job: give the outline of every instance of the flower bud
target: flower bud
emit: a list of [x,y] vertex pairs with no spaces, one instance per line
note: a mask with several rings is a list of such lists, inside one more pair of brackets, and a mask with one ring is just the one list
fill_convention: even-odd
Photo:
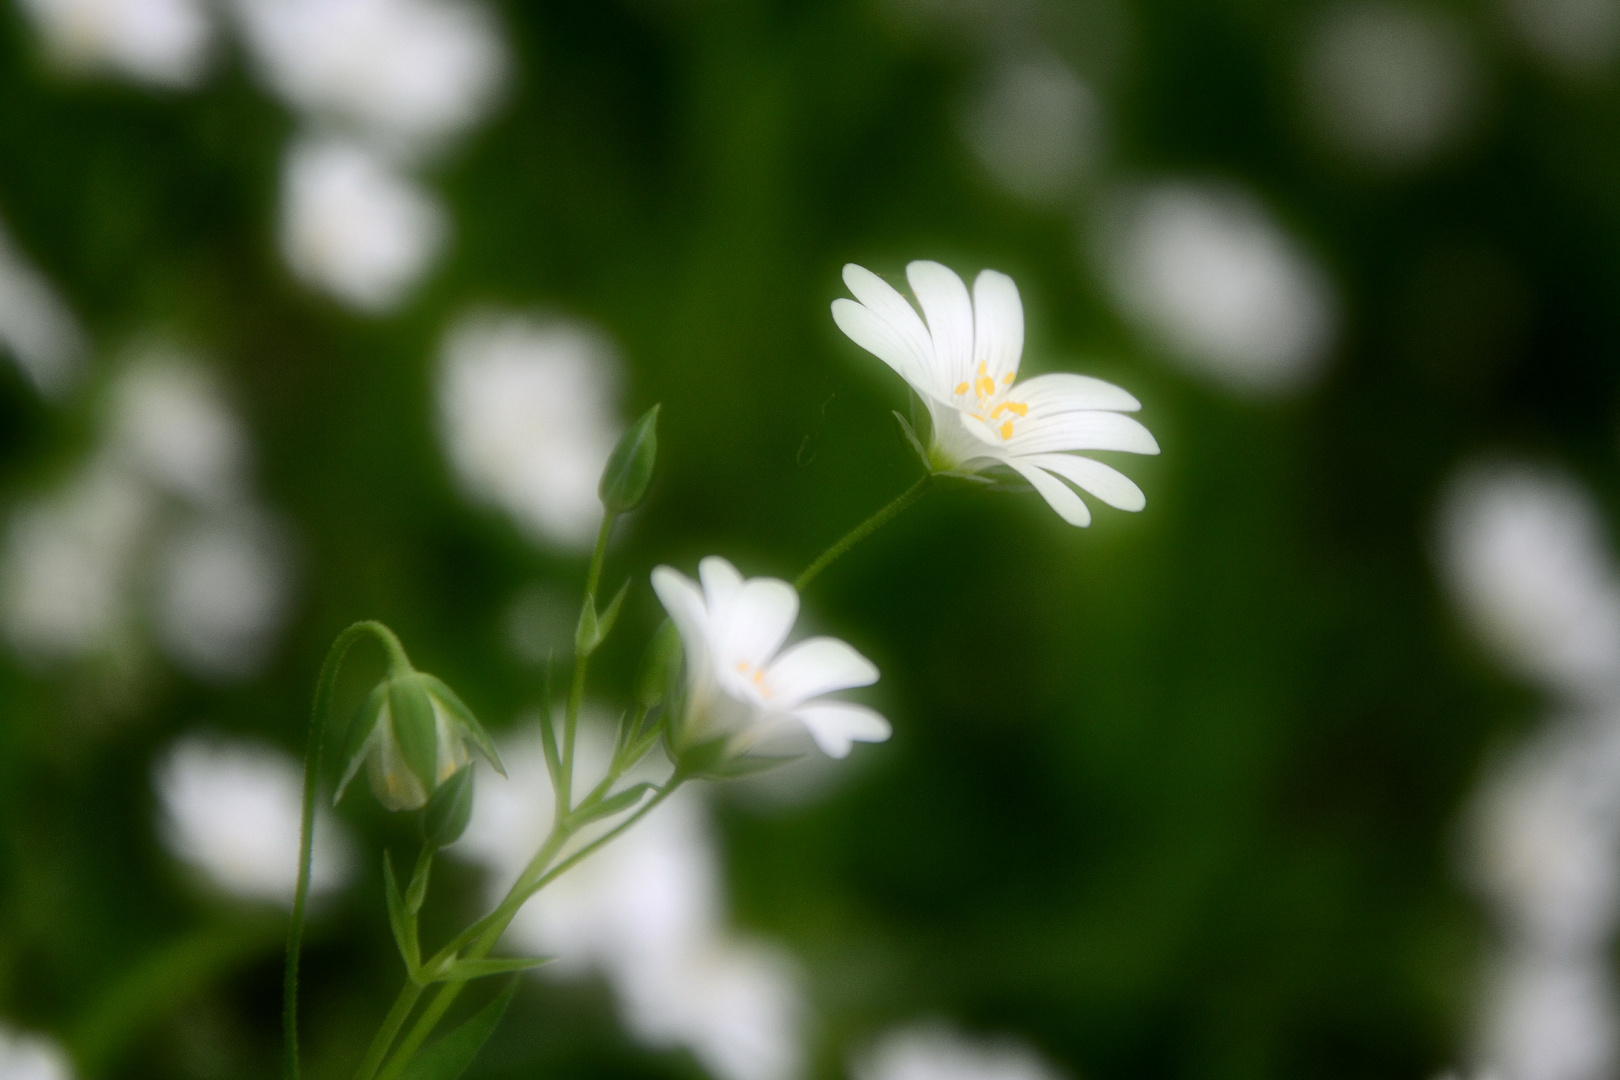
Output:
[[444,847],[455,842],[466,829],[473,806],[474,770],[464,766],[437,788],[427,802],[421,820],[422,840],[435,847]]
[[343,756],[344,770],[334,801],[341,795],[364,763],[371,788],[380,803],[392,811],[421,809],[442,785],[464,770],[469,761],[468,744],[477,749],[496,770],[505,773],[491,741],[469,709],[444,682],[426,673],[409,670],[389,675],[374,688],[350,728]]
[[612,513],[624,513],[636,509],[645,499],[653,473],[656,457],[656,421],[661,406],[656,405],[634,423],[617,444],[604,469],[599,485],[599,497],[606,510]]

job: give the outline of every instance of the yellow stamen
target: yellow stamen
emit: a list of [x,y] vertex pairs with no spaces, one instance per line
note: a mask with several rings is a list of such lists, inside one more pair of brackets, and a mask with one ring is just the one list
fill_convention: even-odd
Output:
[[1009,372],[1003,376],[1003,381],[1005,385],[1011,385],[1015,380],[1015,373]]
[[954,393],[957,395],[961,395],[966,394],[970,388],[969,382],[962,382],[955,388]]
[[1001,437],[1005,440],[1010,439],[1014,426],[1013,422],[1009,420],[1003,423],[1000,428]]
[[976,381],[975,388],[979,397],[983,398],[987,398],[993,395],[995,391],[995,384],[993,380],[986,376],[981,375]]

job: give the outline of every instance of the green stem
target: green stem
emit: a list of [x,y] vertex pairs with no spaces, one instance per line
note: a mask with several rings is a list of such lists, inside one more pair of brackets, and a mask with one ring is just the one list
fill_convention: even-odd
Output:
[[363,621],[350,626],[339,635],[325,658],[317,683],[306,744],[304,780],[302,798],[299,870],[288,936],[284,982],[284,1073],[288,1080],[297,1080],[299,1073],[297,1031],[297,996],[300,953],[311,872],[315,802],[325,730],[339,669],[348,651],[361,637],[370,634],[380,642],[388,654],[391,673],[409,669],[410,665],[400,640],[389,628],[377,621]]
[[801,592],[826,568],[862,540],[876,531],[918,500],[930,488],[933,478],[933,473],[925,473],[907,490],[853,529],[824,552],[801,573],[794,583],[796,589]]
[[[538,891],[633,825],[668,797],[684,779],[677,773],[646,803],[627,819],[550,870],[546,868],[572,834],[565,824],[559,824],[497,909],[463,935],[476,934],[476,939],[467,952],[467,959],[481,959],[491,950],[524,903]],[[395,1080],[465,986],[465,981],[451,980],[446,982],[419,1017],[378,1079]],[[429,963],[435,963],[461,948],[459,936]],[[588,808],[588,799],[581,808]]]
[[355,1075],[355,1080],[370,1080],[374,1077],[386,1054],[422,993],[423,987],[408,978],[372,1042]]
[[[577,723],[584,692],[590,651],[576,648],[574,671],[566,709],[561,760],[561,778],[557,786],[558,820],[572,810],[571,791]],[[581,614],[587,609],[593,610],[612,529],[618,514],[605,509],[588,572]]]

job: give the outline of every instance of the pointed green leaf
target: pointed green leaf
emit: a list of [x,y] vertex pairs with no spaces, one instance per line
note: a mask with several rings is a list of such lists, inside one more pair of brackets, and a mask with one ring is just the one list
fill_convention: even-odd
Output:
[[472,711],[447,683],[431,675],[421,672],[420,677],[430,694],[458,724],[468,738],[496,771],[504,777],[506,772],[493,742]]
[[604,642],[610,634],[621,610],[631,582],[627,580],[621,587],[610,602],[606,610],[602,614],[596,630],[596,634],[593,646],[593,650]]
[[461,836],[469,822],[473,804],[474,780],[474,769],[470,761],[438,787],[429,798],[421,817],[421,829],[424,841],[437,847],[448,846]]
[[666,618],[650,640],[644,652],[635,678],[634,695],[638,704],[647,709],[657,706],[667,693],[672,674],[679,666],[682,654],[682,648],[679,633],[672,620]]
[[389,856],[384,852],[385,894],[392,931],[408,972],[413,981],[417,981],[420,969],[420,956],[416,920],[408,911],[406,902],[400,894]]
[[340,800],[348,785],[357,774],[364,760],[368,747],[368,741],[376,726],[386,700],[387,684],[382,681],[371,691],[351,722],[346,734],[341,758],[343,770],[333,798],[334,805]]
[[599,485],[599,498],[609,513],[624,513],[633,510],[643,502],[649,489],[656,460],[656,424],[661,405],[655,405],[632,425],[621,438],[604,469]]
[[432,860],[430,856],[420,859],[405,896],[405,906],[408,913],[414,916],[418,914],[424,904],[429,882]]
[[539,714],[542,747],[549,775],[554,789],[560,784],[561,766],[552,708],[553,704],[552,687],[552,658],[548,655],[542,674]]
[[445,981],[450,979],[469,980],[497,975],[510,974],[528,970],[553,962],[553,957],[532,958],[504,958],[469,960],[460,960],[450,965],[449,970],[438,977],[438,981]]
[[803,754],[770,756],[758,755],[748,755],[727,759],[719,763],[709,771],[708,775],[718,778],[733,778],[751,775],[773,769],[799,759]]
[[517,990],[519,980],[514,978],[497,997],[462,1024],[429,1046],[406,1067],[400,1080],[456,1080],[467,1070],[498,1025]]
[[388,703],[392,728],[406,765],[427,792],[433,791],[437,782],[437,741],[436,720],[431,699],[423,682],[414,674],[389,679]]
[[604,800],[592,807],[580,811],[571,818],[571,825],[576,828],[588,823],[620,812],[638,803],[650,791],[656,790],[655,785],[648,783],[640,783]]
[[586,597],[581,609],[580,617],[577,624],[574,644],[576,656],[589,656],[594,650],[598,635],[598,618],[593,597]]
[[893,414],[898,422],[907,441],[910,446],[918,456],[925,468],[932,468],[929,456],[911,423],[896,410]]

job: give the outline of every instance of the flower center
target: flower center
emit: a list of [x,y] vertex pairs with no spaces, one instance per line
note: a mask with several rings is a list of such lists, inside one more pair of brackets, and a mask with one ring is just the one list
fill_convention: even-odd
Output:
[[762,669],[746,661],[738,661],[735,666],[736,670],[751,682],[762,698],[770,698],[771,690],[765,681],[765,673]]
[[1003,376],[1002,387],[998,388],[994,379],[987,374],[986,363],[980,363],[976,377],[970,382],[962,382],[954,390],[955,396],[962,397],[971,393],[975,399],[974,405],[961,405],[974,418],[994,427],[1004,441],[1009,440],[1014,431],[1014,420],[1009,417],[996,426],[996,422],[1006,413],[1021,418],[1027,415],[1028,407],[1025,403],[1008,400],[996,400],[1012,385],[1016,376],[1010,371]]

